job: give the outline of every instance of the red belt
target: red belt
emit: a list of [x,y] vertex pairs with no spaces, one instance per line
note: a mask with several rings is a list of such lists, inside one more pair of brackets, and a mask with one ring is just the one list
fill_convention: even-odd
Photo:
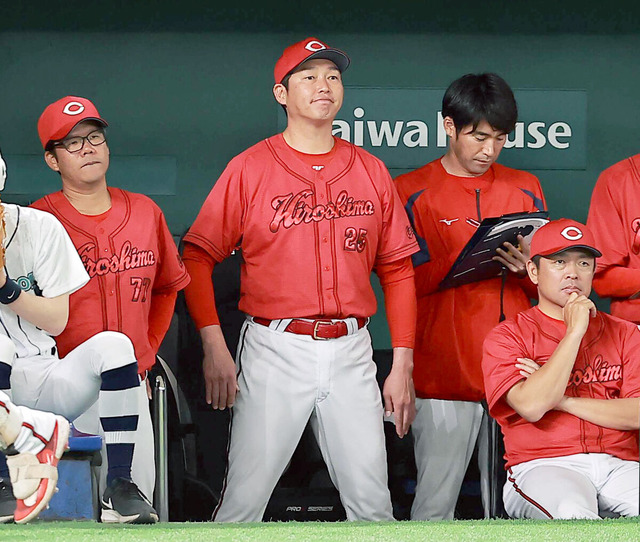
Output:
[[[343,321],[335,322],[325,319],[320,319],[311,321],[298,319],[292,319],[284,331],[296,334],[310,336],[316,340],[323,340],[337,338],[344,336],[348,334],[348,329],[347,324]],[[269,326],[273,320],[257,317],[253,317],[253,321],[264,326]],[[368,318],[356,318],[358,329],[362,328],[367,324]]]

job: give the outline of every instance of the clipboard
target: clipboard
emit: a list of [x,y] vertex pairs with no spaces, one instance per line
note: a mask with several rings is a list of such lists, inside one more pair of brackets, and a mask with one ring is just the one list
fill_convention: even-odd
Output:
[[499,277],[503,268],[502,264],[491,259],[496,255],[496,249],[502,246],[506,241],[516,246],[518,245],[517,236],[522,235],[529,243],[535,231],[549,221],[548,211],[526,212],[508,214],[484,219],[472,237],[461,251],[451,268],[439,285],[440,290],[451,288],[474,282]]

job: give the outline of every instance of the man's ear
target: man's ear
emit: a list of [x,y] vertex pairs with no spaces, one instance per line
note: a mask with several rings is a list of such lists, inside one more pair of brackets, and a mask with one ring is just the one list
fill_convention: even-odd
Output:
[[443,118],[443,127],[445,131],[445,132],[450,138],[454,138],[457,137],[457,133],[454,121],[451,117],[448,116]]
[[50,167],[53,171],[60,172],[60,169],[58,163],[57,158],[54,152],[50,151],[45,151],[44,156],[45,163]]
[[526,267],[528,275],[531,281],[534,285],[538,285],[538,268],[532,260],[528,260],[526,264]]
[[276,100],[280,105],[286,106],[287,96],[287,90],[285,86],[279,83],[274,85],[273,89],[273,93]]

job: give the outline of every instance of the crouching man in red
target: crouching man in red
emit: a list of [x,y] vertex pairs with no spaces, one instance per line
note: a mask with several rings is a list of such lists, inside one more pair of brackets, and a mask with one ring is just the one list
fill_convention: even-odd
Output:
[[538,289],[539,304],[498,325],[485,339],[482,365],[490,411],[500,424],[504,435],[508,475],[503,494],[505,509],[512,518],[559,519],[585,518],[596,519],[604,515],[638,516],[638,430],[640,422],[640,331],[636,325],[598,311],[589,297],[597,258],[602,255],[595,247],[592,233],[583,225],[567,218],[547,223],[534,234],[531,244],[531,259],[527,263],[527,273]]

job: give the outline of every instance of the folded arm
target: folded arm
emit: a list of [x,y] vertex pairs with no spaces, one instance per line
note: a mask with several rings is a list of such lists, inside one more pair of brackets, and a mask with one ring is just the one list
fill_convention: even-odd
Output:
[[[506,394],[506,401],[518,414],[528,421],[534,423],[538,421],[549,411],[555,408],[563,398],[579,349],[581,341],[587,329],[590,317],[595,315],[596,308],[592,301],[585,297],[572,293],[564,309],[564,317],[567,328],[565,336],[559,343],[554,352],[546,363],[528,377],[514,385]],[[517,363],[523,363],[524,359],[518,359]]]
[[554,409],[571,414],[581,419],[603,427],[620,430],[640,430],[640,398],[600,399],[582,397],[571,397],[565,396]]

